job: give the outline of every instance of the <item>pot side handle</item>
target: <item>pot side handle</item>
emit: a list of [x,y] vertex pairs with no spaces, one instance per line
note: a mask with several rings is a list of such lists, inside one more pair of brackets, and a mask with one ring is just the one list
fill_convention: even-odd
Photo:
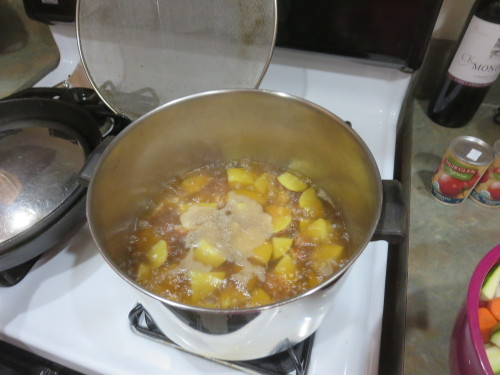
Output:
[[408,230],[407,213],[407,205],[404,196],[402,183],[396,180],[382,180],[383,192],[383,199],[382,210],[372,241],[384,240],[391,244],[399,244],[406,240]]
[[90,154],[87,159],[84,165],[80,171],[78,178],[80,184],[87,187],[89,185],[98,162],[101,156],[105,150],[115,137],[113,136],[107,136]]

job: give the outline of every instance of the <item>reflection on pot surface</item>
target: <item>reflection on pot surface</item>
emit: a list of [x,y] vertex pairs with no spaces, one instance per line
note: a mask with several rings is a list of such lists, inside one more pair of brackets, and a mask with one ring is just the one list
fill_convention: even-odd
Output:
[[78,187],[77,174],[85,162],[86,148],[77,135],[66,129],[57,129],[57,125],[41,120],[11,122],[0,131],[0,206],[0,245],[33,226],[46,217],[64,202]]

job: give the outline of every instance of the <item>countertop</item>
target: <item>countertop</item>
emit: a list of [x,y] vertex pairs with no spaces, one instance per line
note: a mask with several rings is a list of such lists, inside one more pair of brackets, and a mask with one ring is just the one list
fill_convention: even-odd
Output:
[[493,116],[500,105],[498,98],[499,88],[497,83],[471,122],[464,127],[456,129],[447,128],[434,123],[425,114],[427,99],[414,99],[410,182],[411,186],[410,196],[407,313],[405,344],[404,373],[410,375],[449,374],[448,355],[451,334],[456,317],[465,300],[469,280],[477,264],[486,253],[500,242],[500,208],[483,207],[468,199],[460,205],[450,206],[442,204],[434,199],[427,190],[428,183],[451,140],[457,136],[468,135],[477,137],[492,145],[500,136],[500,125],[493,123]]

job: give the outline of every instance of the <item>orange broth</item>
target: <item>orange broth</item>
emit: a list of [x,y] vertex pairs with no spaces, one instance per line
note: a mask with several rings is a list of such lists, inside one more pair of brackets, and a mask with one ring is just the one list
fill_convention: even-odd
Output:
[[316,286],[340,269],[351,256],[349,236],[341,213],[321,190],[310,181],[285,170],[278,170],[266,164],[245,160],[222,165],[212,165],[197,169],[167,182],[162,193],[152,201],[137,221],[136,228],[130,236],[128,271],[130,276],[145,288],[162,297],[189,305],[221,309],[249,308],[269,304],[296,296]]

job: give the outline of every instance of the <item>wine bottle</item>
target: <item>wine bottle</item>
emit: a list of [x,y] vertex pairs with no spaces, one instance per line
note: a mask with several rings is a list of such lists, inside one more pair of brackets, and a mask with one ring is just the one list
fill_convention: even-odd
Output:
[[500,0],[477,0],[472,9],[455,49],[447,70],[430,101],[427,111],[429,118],[441,125],[453,128],[461,127],[467,124],[474,116],[491,86],[495,81],[500,71]]

